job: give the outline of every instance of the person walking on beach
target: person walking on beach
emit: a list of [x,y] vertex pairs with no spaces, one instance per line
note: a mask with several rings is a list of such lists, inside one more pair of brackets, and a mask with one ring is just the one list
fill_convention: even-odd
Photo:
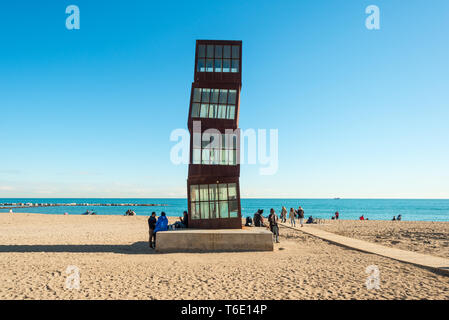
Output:
[[335,219],[338,220],[339,218],[339,213],[337,210],[335,213]]
[[154,230],[156,226],[157,219],[156,218],[156,214],[157,213],[153,212],[152,213],[148,220],[149,232],[149,246],[150,248],[154,248],[155,246],[155,235]]
[[302,227],[303,227],[304,217],[304,211],[300,205],[297,212],[298,216],[299,222],[301,226]]
[[296,225],[295,217],[296,215],[295,210],[292,208],[291,208],[289,213],[289,217],[291,226],[295,227]]
[[285,206],[282,207],[281,216],[281,222],[284,223],[286,222],[287,216],[287,208],[286,210]]
[[273,241],[276,241],[274,242],[279,243],[279,232],[278,221],[278,217],[275,212],[273,208],[271,209],[270,210],[270,214],[268,218],[270,229],[273,234]]

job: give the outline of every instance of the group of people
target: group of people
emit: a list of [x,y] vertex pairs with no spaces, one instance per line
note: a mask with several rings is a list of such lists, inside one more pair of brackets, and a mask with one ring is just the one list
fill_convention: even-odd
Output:
[[86,212],[81,215],[96,215],[96,213],[92,211],[88,210]]
[[188,228],[188,215],[187,211],[183,211],[183,217],[180,217],[180,220],[171,225],[168,224],[168,220],[166,216],[165,212],[161,212],[161,214],[157,219],[156,212],[152,212],[151,216],[148,218],[149,234],[149,247],[154,249],[156,246],[156,236],[157,232],[161,231],[165,231],[179,229]]
[[392,221],[401,221],[402,220],[402,216],[400,213],[397,217],[396,219],[396,215],[395,217],[394,215]]
[[[303,227],[304,221],[304,211],[303,209],[300,205],[297,211],[293,208],[291,208],[288,214],[288,218],[292,226],[296,226],[296,219],[298,219],[300,225]],[[287,220],[287,210],[285,206],[283,206],[281,212],[280,217],[282,222],[285,223]]]
[[125,216],[134,216],[136,215],[135,211],[134,211],[130,209],[128,209],[125,214]]
[[[258,209],[253,218],[249,217],[246,218],[245,226],[250,226],[261,227],[268,227],[273,234],[273,241],[279,244],[279,227],[278,223],[280,219],[283,224],[287,221],[287,209],[283,206],[281,210],[280,217],[278,216],[273,208],[270,209],[270,213],[267,218],[268,222],[268,225],[265,225],[264,217],[263,215],[264,209]],[[296,224],[295,220],[297,217],[302,227],[304,223],[304,210],[299,206],[298,210],[290,209],[290,213],[288,215],[290,222],[293,226]],[[310,216],[309,221],[311,217]]]

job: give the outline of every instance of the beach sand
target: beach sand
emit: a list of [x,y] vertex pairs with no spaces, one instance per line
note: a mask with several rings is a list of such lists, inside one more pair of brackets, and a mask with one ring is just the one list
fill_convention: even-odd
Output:
[[[148,247],[147,217],[101,216],[72,216],[10,213],[1,213],[0,221],[0,299],[258,299],[449,299],[449,277],[436,274],[418,267],[389,259],[340,247],[287,228],[281,227],[281,243],[275,245],[274,252],[210,253],[190,253],[158,254]],[[81,273],[80,289],[65,290],[66,268],[71,265],[77,266]],[[380,271],[380,290],[368,290],[365,285],[366,277],[365,268],[371,265],[377,265]],[[428,229],[428,238],[432,237],[433,230]]]
[[313,226],[324,230],[348,237],[355,238],[380,244],[385,246],[437,256],[449,258],[449,222],[400,221],[376,221],[370,220],[366,221],[342,220],[327,220],[326,224]]

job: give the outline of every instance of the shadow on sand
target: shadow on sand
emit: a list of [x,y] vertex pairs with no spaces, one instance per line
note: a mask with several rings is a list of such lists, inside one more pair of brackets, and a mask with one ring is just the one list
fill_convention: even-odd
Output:
[[48,253],[52,252],[57,253],[108,253],[131,254],[156,254],[156,250],[149,248],[148,242],[140,241],[141,242],[136,242],[130,245],[110,245],[112,244],[105,245],[99,244],[59,245],[0,245],[0,253],[22,253],[43,252]]

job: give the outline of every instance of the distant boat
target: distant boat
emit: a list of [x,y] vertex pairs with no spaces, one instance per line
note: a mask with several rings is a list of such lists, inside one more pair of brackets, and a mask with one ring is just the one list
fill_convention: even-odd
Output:
[[335,197],[334,200],[340,200],[340,198],[339,197]]

